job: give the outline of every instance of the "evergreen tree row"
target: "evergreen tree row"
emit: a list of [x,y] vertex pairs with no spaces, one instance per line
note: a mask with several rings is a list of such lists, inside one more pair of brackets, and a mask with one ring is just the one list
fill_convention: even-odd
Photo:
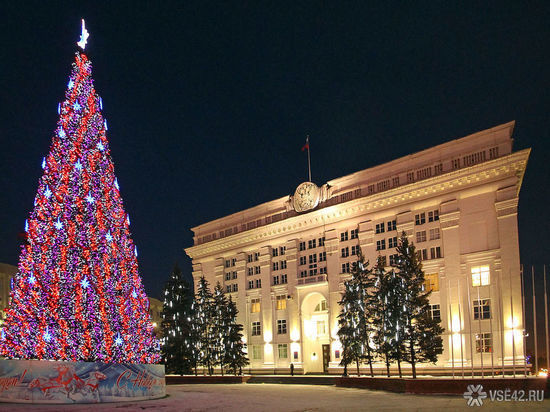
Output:
[[212,293],[208,284],[204,277],[200,278],[195,296],[191,287],[184,279],[181,271],[176,265],[170,279],[166,284],[164,290],[163,325],[163,342],[162,351],[167,373],[184,374],[196,373],[200,366],[211,375],[215,367],[220,367],[222,375],[227,371],[236,374],[249,363],[245,352],[245,345],[242,340],[243,336],[242,332],[243,326],[237,323],[237,308],[231,297],[227,298],[219,282]]
[[344,366],[344,375],[347,375],[348,365],[355,364],[359,375],[360,363],[367,363],[373,377],[373,361],[383,361],[386,366],[387,376],[390,376],[390,364],[397,363],[400,378],[402,377],[401,362],[407,362],[411,364],[413,377],[416,378],[416,367],[418,363],[429,362],[435,363],[443,350],[441,334],[444,330],[437,321],[433,320],[430,313],[429,296],[431,292],[424,289],[424,274],[414,246],[403,231],[397,249],[397,263],[391,271],[386,271],[383,259],[379,257],[375,266],[371,268],[359,251],[358,260],[353,269],[351,279],[345,282],[345,291],[339,303],[342,309],[338,319],[339,323],[339,337],[342,347],[341,366]]

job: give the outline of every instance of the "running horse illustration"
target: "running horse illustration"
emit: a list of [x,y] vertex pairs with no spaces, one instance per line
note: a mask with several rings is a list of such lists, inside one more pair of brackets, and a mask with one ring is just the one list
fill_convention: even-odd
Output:
[[88,378],[83,379],[75,373],[74,368],[70,366],[62,365],[56,368],[59,374],[56,378],[39,377],[31,381],[28,387],[31,389],[38,388],[46,398],[51,399],[55,393],[63,392],[68,398],[73,399],[71,395],[78,393],[83,395],[88,394],[95,394],[98,388],[99,382],[107,378],[104,374],[98,371],[91,372]]

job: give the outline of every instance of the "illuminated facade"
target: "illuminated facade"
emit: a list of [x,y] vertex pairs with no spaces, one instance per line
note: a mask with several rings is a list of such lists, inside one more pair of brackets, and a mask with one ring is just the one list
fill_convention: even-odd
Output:
[[426,274],[426,286],[433,290],[430,300],[432,316],[439,317],[444,328],[444,351],[436,365],[422,366],[432,370],[490,367],[507,369],[523,365],[523,322],[517,216],[518,197],[530,150],[512,151],[514,121],[334,180],[320,187],[305,182],[291,195],[194,227],[194,245],[185,251],[193,260],[193,274],[195,281],[203,274],[213,287],[219,281],[237,303],[248,349],[252,372],[287,371],[292,362],[297,372],[317,372],[340,373],[339,361],[341,350],[337,335],[338,302],[359,246],[371,263],[378,255],[385,256],[388,267],[394,262],[398,237],[404,230],[416,246]]

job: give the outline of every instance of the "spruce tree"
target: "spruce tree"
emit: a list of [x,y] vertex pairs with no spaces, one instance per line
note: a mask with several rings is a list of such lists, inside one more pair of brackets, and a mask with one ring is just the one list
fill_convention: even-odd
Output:
[[234,373],[236,375],[244,367],[249,364],[245,351],[246,345],[243,341],[243,325],[237,323],[237,317],[238,311],[235,303],[229,295],[226,313],[227,317],[227,333],[224,339],[224,345],[225,349],[224,356],[224,362],[227,366],[229,371]]
[[192,335],[196,350],[195,374],[197,374],[197,366],[199,365],[206,369],[212,375],[212,367],[214,363],[214,359],[212,350],[214,337],[213,316],[213,295],[209,289],[209,285],[204,276],[200,278],[192,308],[193,317],[191,323]]
[[389,284],[390,274],[385,270],[384,263],[379,255],[373,271],[375,280],[374,285],[370,293],[369,302],[372,312],[372,317],[375,328],[374,339],[378,356],[383,359],[386,366],[387,376],[390,377],[390,367],[393,357],[393,350],[391,343],[395,335],[388,311],[389,304],[388,299],[391,289]]
[[176,263],[169,280],[166,283],[164,289],[164,297],[162,317],[163,341],[162,354],[166,367],[167,373],[183,374],[191,373],[193,355],[191,350],[190,341],[190,331],[191,306],[193,297],[192,290],[187,281],[183,278],[183,274]]
[[404,339],[406,343],[406,360],[411,364],[413,376],[416,379],[416,363],[421,362],[437,362],[437,356],[443,351],[441,334],[443,330],[439,324],[431,319],[429,312],[429,296],[432,291],[426,291],[424,285],[425,278],[421,263],[417,255],[414,244],[409,242],[407,235],[403,231],[397,248],[398,258],[397,269],[403,286],[400,290],[403,295],[403,304],[405,319]]
[[229,330],[228,307],[228,301],[220,283],[218,282],[214,290],[212,304],[213,315],[212,320],[212,340],[210,349],[212,354],[213,362],[213,366],[220,365],[222,375],[224,374],[225,350],[224,340],[225,340]]

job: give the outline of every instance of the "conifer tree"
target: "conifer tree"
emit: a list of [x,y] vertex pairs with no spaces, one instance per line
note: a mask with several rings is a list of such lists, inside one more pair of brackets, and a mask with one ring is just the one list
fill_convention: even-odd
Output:
[[212,335],[211,350],[214,366],[220,365],[222,375],[224,374],[225,350],[224,340],[226,339],[229,329],[228,301],[221,285],[218,281],[213,293],[212,308]]
[[443,331],[439,323],[432,320],[429,313],[429,296],[432,291],[426,291],[424,285],[425,278],[421,263],[417,255],[414,244],[409,242],[407,235],[403,231],[397,249],[398,257],[397,270],[403,287],[399,289],[403,296],[403,306],[405,318],[404,339],[406,347],[405,359],[411,364],[413,376],[416,379],[416,363],[421,362],[437,362],[437,356],[443,352],[441,335]]
[[209,289],[209,285],[204,276],[200,278],[192,308],[193,317],[191,323],[192,335],[196,350],[195,374],[197,374],[197,366],[200,365],[207,369],[209,374],[212,374],[212,368],[215,361],[212,350],[214,337],[213,318],[213,295]]
[[167,372],[179,374],[183,375],[191,372],[193,356],[190,343],[190,337],[191,329],[190,325],[191,315],[191,306],[193,298],[192,290],[187,282],[184,278],[179,266],[176,264],[169,279],[166,283],[164,289],[164,297],[162,317],[163,340],[162,353]]
[[369,302],[372,312],[372,316],[375,327],[374,339],[377,353],[383,360],[386,366],[387,376],[390,377],[390,367],[393,357],[393,350],[391,343],[395,336],[388,311],[389,304],[388,299],[391,290],[390,285],[390,274],[385,270],[384,263],[379,255],[373,271],[375,279],[374,286],[370,293]]
[[249,364],[249,361],[244,350],[246,346],[243,341],[243,325],[237,323],[237,317],[238,311],[235,303],[229,295],[226,314],[227,314],[227,323],[228,329],[224,340],[225,354],[224,364],[228,365],[228,370],[236,375],[244,367]]

